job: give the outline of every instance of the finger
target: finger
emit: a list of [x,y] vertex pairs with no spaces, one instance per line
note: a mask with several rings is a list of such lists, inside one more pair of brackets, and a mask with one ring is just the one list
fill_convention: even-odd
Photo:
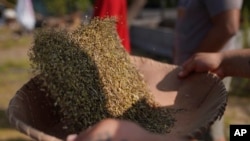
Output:
[[178,74],[179,77],[183,78],[188,76],[195,68],[195,62],[194,64],[193,59],[191,59],[187,60],[182,66],[182,69],[181,70]]

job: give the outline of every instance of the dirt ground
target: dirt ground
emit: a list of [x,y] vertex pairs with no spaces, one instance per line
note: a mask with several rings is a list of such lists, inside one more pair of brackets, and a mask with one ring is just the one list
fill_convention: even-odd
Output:
[[[24,83],[28,81],[30,77],[29,66],[28,58],[27,53],[32,43],[32,35],[28,35],[19,37],[17,37],[8,31],[0,28],[0,88],[0,97],[1,95],[0,102],[0,141],[26,141],[30,140],[28,137],[20,133],[9,125],[6,114],[6,110],[8,106],[9,101],[15,93]],[[239,92],[234,89],[239,89],[239,86],[232,86],[233,91],[229,93],[228,104],[225,113],[225,132],[228,137],[229,125],[232,124],[250,124],[250,96],[246,97],[241,95],[247,95],[249,91],[243,91],[240,93],[245,93],[247,94],[235,95]]]

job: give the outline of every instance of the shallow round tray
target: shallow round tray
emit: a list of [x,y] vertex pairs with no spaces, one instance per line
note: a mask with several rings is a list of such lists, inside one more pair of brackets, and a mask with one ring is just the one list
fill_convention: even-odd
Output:
[[[179,111],[174,114],[176,121],[170,133],[165,137],[172,136],[178,136],[184,139],[196,137],[200,135],[218,118],[223,115],[227,101],[227,94],[223,83],[215,76],[209,73],[199,73],[193,74],[184,79],[180,79],[176,76],[180,70],[180,68],[176,66],[168,64],[157,62],[150,59],[135,56],[130,58],[140,73],[144,76],[144,79],[148,85],[149,88],[152,92],[155,98],[162,106],[175,109],[179,109]],[[59,119],[59,115],[55,111],[59,110],[53,106],[54,101],[47,96],[44,92],[40,90],[40,85],[36,77],[27,82],[22,88],[20,88],[9,103],[8,112],[9,122],[18,130],[36,140],[43,141],[57,141],[64,140],[69,133],[63,126]]]

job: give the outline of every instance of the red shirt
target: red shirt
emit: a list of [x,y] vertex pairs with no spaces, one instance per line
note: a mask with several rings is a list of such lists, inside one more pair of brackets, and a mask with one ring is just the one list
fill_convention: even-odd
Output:
[[127,4],[126,0],[97,0],[95,1],[94,10],[94,16],[97,17],[102,17],[113,16],[117,17],[117,26],[116,24],[118,34],[120,38],[125,49],[130,53],[131,49],[130,46],[129,31],[127,23]]

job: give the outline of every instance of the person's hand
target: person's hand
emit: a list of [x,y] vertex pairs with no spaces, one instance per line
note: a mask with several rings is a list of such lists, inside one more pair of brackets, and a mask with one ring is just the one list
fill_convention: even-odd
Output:
[[186,139],[172,135],[162,135],[154,134],[150,133],[142,128],[138,125],[132,122],[123,120],[107,119],[105,119],[95,125],[89,129],[80,133],[79,135],[70,135],[68,136],[66,141],[187,141],[187,139]]
[[178,75],[181,79],[182,78],[186,77],[193,72],[212,72],[214,73],[221,78],[225,77],[224,76],[223,72],[220,66],[222,61],[222,57],[220,53],[198,53],[194,55],[185,62],[184,62],[182,66],[182,70],[181,70]]
[[151,134],[134,123],[128,121],[109,119],[105,119],[86,131],[81,133],[77,136],[77,135],[69,135],[67,141],[141,141],[146,141],[147,139]]

